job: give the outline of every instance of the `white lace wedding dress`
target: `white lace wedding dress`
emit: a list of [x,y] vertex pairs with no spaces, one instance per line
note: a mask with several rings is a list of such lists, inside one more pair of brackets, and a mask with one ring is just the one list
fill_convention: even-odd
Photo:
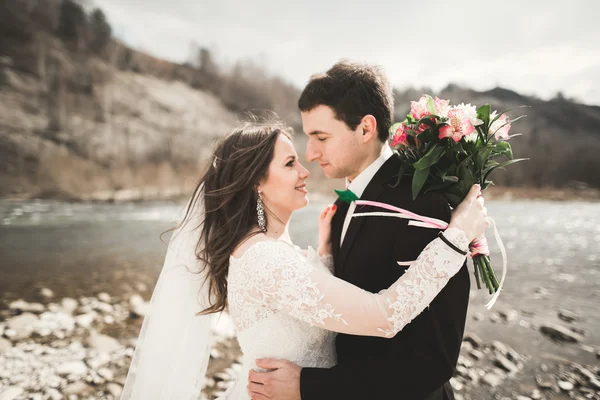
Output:
[[[243,354],[242,370],[236,382],[218,399],[239,400],[250,399],[246,389],[249,369],[257,369],[254,359],[266,357],[287,359],[303,367],[330,367],[336,364],[335,332],[369,336],[392,337],[425,309],[462,266],[466,258],[450,248],[438,238],[431,242],[403,275],[388,289],[376,294],[370,293],[333,276],[331,257],[319,259],[314,250],[302,251],[296,246],[277,240],[263,241],[253,244],[238,258],[231,257],[228,278],[228,296],[229,312],[236,326],[238,340]],[[468,242],[464,233],[456,228],[448,228],[444,235],[460,248],[467,248]]]

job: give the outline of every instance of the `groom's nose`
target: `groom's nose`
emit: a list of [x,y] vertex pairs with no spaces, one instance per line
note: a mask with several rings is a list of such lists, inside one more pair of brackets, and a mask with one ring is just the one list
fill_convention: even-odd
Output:
[[309,139],[306,150],[306,159],[308,162],[312,162],[320,158],[321,157],[321,153],[317,150],[311,140]]

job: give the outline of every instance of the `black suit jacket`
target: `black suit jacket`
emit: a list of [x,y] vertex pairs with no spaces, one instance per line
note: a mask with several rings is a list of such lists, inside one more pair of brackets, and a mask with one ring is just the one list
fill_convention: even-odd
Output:
[[[449,382],[455,371],[463,336],[468,305],[470,284],[466,263],[425,310],[392,339],[338,334],[336,341],[338,365],[331,368],[302,368],[300,384],[302,400],[361,399],[438,400],[454,398]],[[354,217],[349,226],[341,250],[339,245],[342,227],[349,205],[337,199],[338,210],[332,221],[332,247],[336,276],[368,291],[375,293],[392,285],[408,268],[399,266],[396,261],[411,261],[416,259],[427,244],[436,238],[438,230],[409,226],[407,220],[387,217]],[[395,188],[391,187],[396,181],[400,160],[396,154],[385,162],[366,188],[361,198],[391,204],[420,214],[449,222],[451,214],[447,201],[442,195],[435,193],[422,194],[413,202],[410,179],[406,179]],[[383,211],[370,207],[356,207],[355,212]]]

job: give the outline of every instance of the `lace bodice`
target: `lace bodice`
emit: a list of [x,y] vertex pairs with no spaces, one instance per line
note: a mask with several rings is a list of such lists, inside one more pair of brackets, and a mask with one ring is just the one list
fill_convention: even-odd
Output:
[[[312,248],[305,253],[285,242],[276,240],[260,241],[252,245],[238,258],[231,257],[228,279],[228,299],[229,311],[235,323],[243,356],[244,370],[255,368],[254,359],[262,357],[284,358],[306,367],[329,367],[335,365],[334,335],[330,331],[358,335],[392,337],[424,310],[463,265],[465,257],[451,249],[439,239],[435,239],[423,251],[400,278],[389,288],[376,294],[368,292],[333,276],[331,258],[320,259]],[[468,242],[464,233],[456,228],[449,228],[444,235],[460,248],[467,248]],[[243,380],[234,391],[244,398],[245,384]]]

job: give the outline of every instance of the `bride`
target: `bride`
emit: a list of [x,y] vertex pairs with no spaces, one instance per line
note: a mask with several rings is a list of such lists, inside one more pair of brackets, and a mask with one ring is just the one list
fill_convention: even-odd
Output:
[[[242,126],[220,141],[214,153],[214,160],[200,181],[170,242],[163,268],[151,299],[151,309],[143,324],[121,399],[199,399],[205,376],[211,345],[211,325],[215,316],[222,311],[228,310],[235,324],[237,336],[243,355],[242,370],[238,379],[220,398],[233,400],[250,399],[246,386],[248,372],[256,368],[255,359],[263,357],[284,358],[304,367],[330,367],[336,364],[334,341],[336,332],[367,336],[392,337],[424,310],[465,262],[465,257],[438,238],[430,243],[405,273],[388,289],[374,295],[333,276],[329,225],[336,206],[328,206],[319,216],[319,240],[317,249],[300,250],[290,239],[288,225],[292,212],[308,205],[306,184],[309,172],[301,165],[286,128],[281,125],[248,123]],[[476,201],[479,190],[475,188],[454,212],[445,236],[455,247],[466,250],[471,241],[483,234],[487,225],[482,201]]]

